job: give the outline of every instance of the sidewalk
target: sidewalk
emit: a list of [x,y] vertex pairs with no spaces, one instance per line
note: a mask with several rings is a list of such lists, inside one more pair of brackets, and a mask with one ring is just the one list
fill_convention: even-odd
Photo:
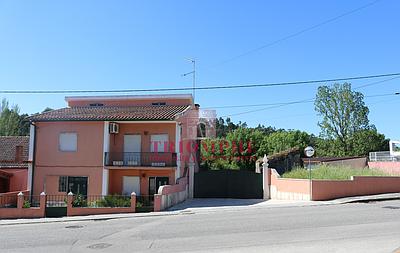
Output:
[[118,219],[154,217],[180,215],[187,215],[199,213],[205,213],[225,211],[238,211],[249,208],[265,209],[276,208],[283,208],[328,205],[335,205],[359,202],[380,201],[398,199],[400,199],[400,193],[393,193],[391,194],[386,194],[363,196],[352,197],[337,199],[329,201],[296,201],[270,200],[266,201],[258,199],[190,199],[171,208],[167,211],[160,212],[142,213],[111,214],[103,215],[78,216],[55,218],[18,219],[10,219],[0,220],[0,226],[43,223],[66,222],[86,221]]

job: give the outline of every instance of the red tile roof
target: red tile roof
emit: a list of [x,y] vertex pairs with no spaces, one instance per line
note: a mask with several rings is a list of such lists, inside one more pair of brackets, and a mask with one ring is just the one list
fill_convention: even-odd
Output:
[[[0,136],[0,168],[5,168],[26,167],[27,165],[28,156],[29,142],[29,136]],[[16,162],[16,146],[22,146],[21,162]]]
[[189,108],[189,105],[165,105],[163,106],[110,106],[76,107],[71,107],[54,110],[29,117],[29,120],[34,121],[105,121],[131,121],[154,120],[174,120],[177,115]]

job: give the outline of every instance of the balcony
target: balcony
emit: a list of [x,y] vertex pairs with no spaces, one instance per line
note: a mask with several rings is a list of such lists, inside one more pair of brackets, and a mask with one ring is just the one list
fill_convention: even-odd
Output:
[[166,152],[105,152],[105,166],[132,167],[173,167],[177,166],[177,158],[176,153]]

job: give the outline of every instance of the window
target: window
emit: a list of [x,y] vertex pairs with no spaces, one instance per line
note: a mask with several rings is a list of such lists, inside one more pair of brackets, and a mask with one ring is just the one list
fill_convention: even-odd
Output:
[[71,152],[77,151],[77,133],[61,133],[59,136],[59,149],[60,151]]
[[68,177],[66,176],[60,176],[59,179],[59,187],[58,191],[61,192],[67,192],[67,181]]
[[151,152],[164,152],[168,151],[168,134],[153,134],[155,135],[151,135]]

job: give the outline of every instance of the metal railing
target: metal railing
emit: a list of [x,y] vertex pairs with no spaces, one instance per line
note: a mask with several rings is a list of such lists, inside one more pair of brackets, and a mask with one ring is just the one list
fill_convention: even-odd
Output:
[[40,195],[24,195],[24,199],[23,208],[38,207],[40,207]]
[[73,197],[72,206],[75,207],[87,207],[92,208],[113,207],[131,207],[131,196],[121,195],[86,195],[88,196],[81,195],[77,195]]
[[0,196],[0,208],[16,208],[17,206],[17,198],[18,198],[16,194],[14,195],[8,195]]
[[168,152],[105,152],[105,166],[124,166],[135,167],[140,166],[161,167],[169,167],[176,166],[177,162],[177,157],[176,153]]
[[67,195],[47,195],[46,198],[46,207],[67,207]]
[[139,195],[141,196],[136,196],[136,212],[152,212],[154,209],[154,195]]
[[400,161],[400,157],[391,155],[390,152],[391,151],[382,151],[380,152],[370,152],[369,155],[369,161],[374,162],[384,161],[389,162],[395,162]]

